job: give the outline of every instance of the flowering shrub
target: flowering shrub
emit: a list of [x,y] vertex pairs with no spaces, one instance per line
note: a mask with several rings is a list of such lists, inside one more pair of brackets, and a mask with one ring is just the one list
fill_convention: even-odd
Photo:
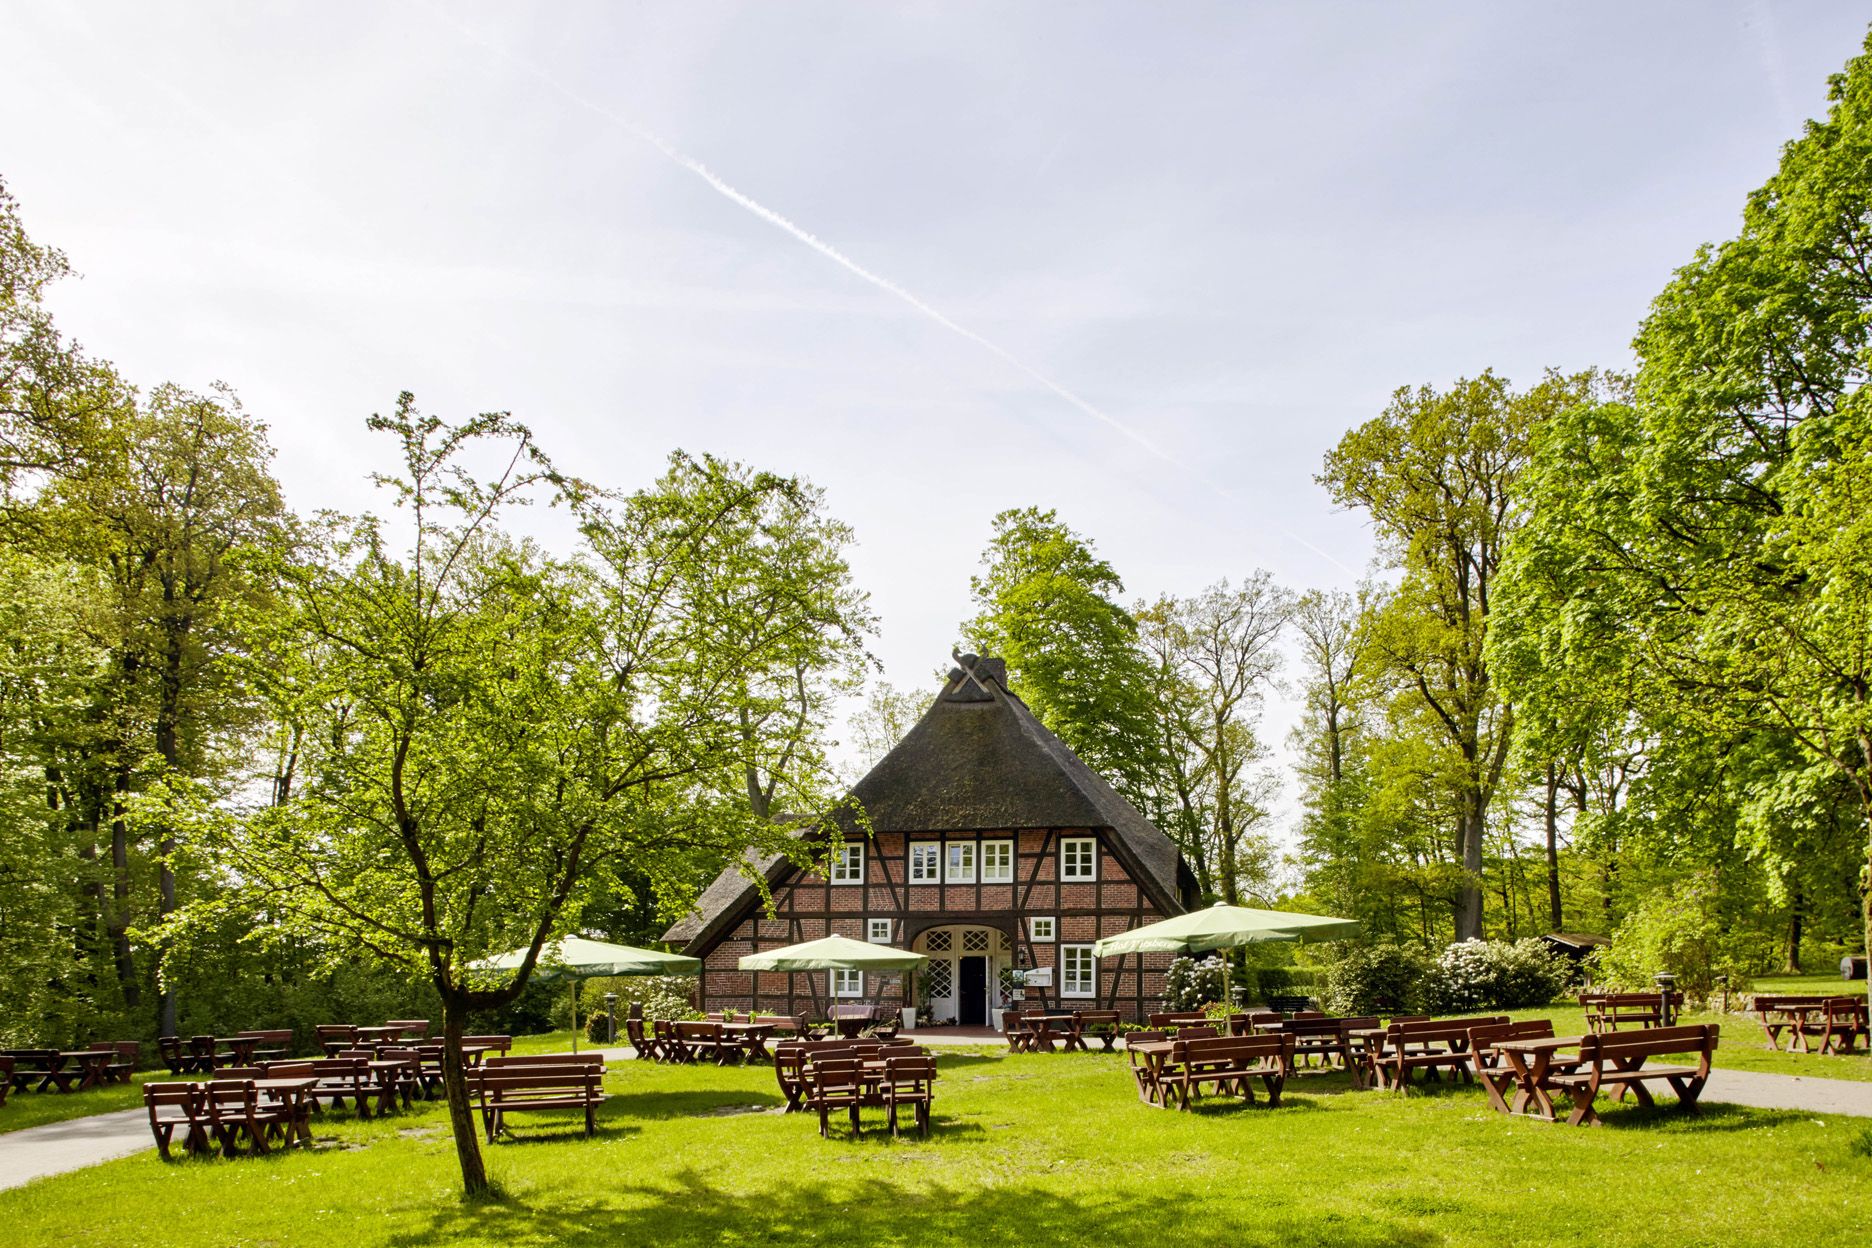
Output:
[[1437,1013],[1459,1013],[1482,1009],[1516,1009],[1547,1004],[1566,987],[1574,972],[1568,960],[1539,939],[1529,938],[1517,942],[1472,940],[1451,944],[1430,968],[1423,1004]]
[[1180,1011],[1196,1009],[1208,1003],[1224,1001],[1225,966],[1221,958],[1212,955],[1199,962],[1187,955],[1174,958],[1166,973],[1164,1003],[1169,1010]]

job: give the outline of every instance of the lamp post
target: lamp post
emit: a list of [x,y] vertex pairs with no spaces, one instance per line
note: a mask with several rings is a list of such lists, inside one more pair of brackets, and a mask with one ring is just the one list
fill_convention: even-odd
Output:
[[608,1043],[615,1045],[617,1038],[617,1029],[616,1008],[618,997],[615,992],[607,992],[604,996],[608,1025]]
[[1671,995],[1675,980],[1675,975],[1667,972],[1660,972],[1653,976],[1660,993],[1660,1021],[1662,1026],[1671,1026],[1674,1022]]

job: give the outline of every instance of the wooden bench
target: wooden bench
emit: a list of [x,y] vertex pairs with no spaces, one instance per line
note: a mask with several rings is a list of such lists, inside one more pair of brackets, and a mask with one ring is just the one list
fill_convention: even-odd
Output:
[[[1567,1096],[1572,1106],[1568,1125],[1598,1125],[1600,1120],[1592,1104],[1605,1086],[1629,1091],[1643,1106],[1655,1105],[1645,1083],[1662,1080],[1676,1092],[1680,1108],[1687,1113],[1696,1113],[1696,1101],[1708,1077],[1720,1030],[1717,1024],[1650,1028],[1630,1035],[1611,1032],[1585,1036],[1580,1043],[1577,1069],[1547,1076],[1549,1086]],[[1696,1066],[1644,1066],[1647,1058],[1672,1056],[1691,1053],[1699,1058]]]
[[1471,1060],[1468,1052],[1470,1028],[1507,1024],[1505,1015],[1412,1021],[1392,1021],[1366,1059],[1372,1080],[1379,1087],[1401,1092],[1407,1088],[1416,1072],[1422,1071],[1434,1078],[1445,1070],[1466,1082],[1471,1079]]
[[1869,1029],[1869,1006],[1867,997],[1843,996],[1829,999],[1823,1007],[1819,1033],[1820,1039],[1819,1052],[1849,1053],[1854,1050],[1855,1041],[1864,1040],[1872,1048],[1872,1033]]
[[204,1152],[211,1127],[211,1121],[203,1105],[199,1085],[187,1082],[148,1082],[143,1087],[145,1105],[156,1146],[163,1161],[171,1160],[170,1146],[177,1131],[183,1131],[185,1152]]
[[1087,1051],[1085,1039],[1090,1037],[1100,1042],[1102,1052],[1113,1052],[1120,1032],[1121,1015],[1117,1010],[1089,1011],[1074,1011],[1078,1024],[1077,1030],[1078,1046],[1081,1051]]
[[263,1101],[251,1078],[230,1079],[219,1078],[201,1085],[201,1105],[206,1112],[211,1131],[219,1141],[224,1156],[235,1157],[243,1141],[251,1153],[266,1154],[273,1142],[292,1144],[294,1123],[291,1110],[285,1106]]
[[1616,1031],[1622,1027],[1652,1028],[1662,1026],[1682,1009],[1683,997],[1681,993],[1636,992],[1632,993],[1585,993],[1578,996],[1590,1030],[1594,1032]]
[[475,1081],[479,1108],[489,1143],[493,1143],[502,1131],[509,1132],[504,1119],[511,1113],[554,1110],[582,1110],[586,1136],[595,1134],[595,1110],[606,1099],[602,1087],[604,1070],[602,1057],[577,1053],[491,1058],[476,1072]]
[[890,1135],[895,1136],[899,1133],[899,1109],[906,1106],[911,1107],[916,1128],[922,1136],[928,1137],[936,1071],[934,1058],[926,1054],[911,1054],[904,1056],[890,1056],[888,1048],[884,1060],[884,1072],[876,1090],[887,1110]]
[[1172,1092],[1176,1095],[1179,1109],[1188,1110],[1192,1093],[1207,1087],[1219,1093],[1232,1092],[1252,1104],[1255,1100],[1251,1081],[1257,1077],[1263,1082],[1270,1107],[1277,1106],[1293,1058],[1294,1038],[1289,1034],[1246,1037],[1223,1036],[1176,1041],[1170,1061],[1159,1076],[1159,1103]]
[[321,1052],[328,1056],[335,1055],[339,1050],[353,1047],[358,1039],[359,1029],[356,1025],[342,1024],[314,1025],[315,1039]]

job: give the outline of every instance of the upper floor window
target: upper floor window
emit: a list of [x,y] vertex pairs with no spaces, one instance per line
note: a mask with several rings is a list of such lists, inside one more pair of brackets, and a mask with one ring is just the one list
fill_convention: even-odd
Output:
[[1037,943],[1044,942],[1053,942],[1056,938],[1056,919],[1050,916],[1034,916],[1029,919],[1030,940]]
[[864,846],[860,843],[846,843],[834,854],[831,861],[830,881],[835,884],[862,884],[864,880]]
[[1014,865],[1013,842],[1009,840],[989,840],[981,842],[981,879],[983,883],[1011,883],[1014,878]]
[[893,936],[893,921],[887,918],[881,919],[873,918],[867,920],[867,940],[874,943],[890,943]]
[[1062,881],[1096,881],[1097,843],[1095,838],[1064,838],[1061,842],[1061,864],[1060,877]]
[[945,873],[945,883],[973,883],[976,879],[976,843],[972,841],[953,841],[946,844],[947,855]]
[[941,846],[936,842],[913,842],[910,847],[909,880],[913,883],[938,883],[940,879]]

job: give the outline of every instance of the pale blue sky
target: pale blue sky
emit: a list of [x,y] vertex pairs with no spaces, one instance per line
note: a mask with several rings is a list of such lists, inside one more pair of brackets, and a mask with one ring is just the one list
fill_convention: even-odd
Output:
[[[1187,591],[1264,566],[1295,588],[1350,584],[1370,560],[1370,534],[1312,483],[1324,451],[1402,384],[1441,383],[1491,367],[1524,382],[1544,367],[1622,366],[1645,304],[1698,243],[1732,235],[1742,203],[1863,39],[1869,13],[1850,3],[888,4],[43,4],[0,0],[5,70],[0,165],[36,237],[64,248],[84,276],[54,296],[64,326],[142,383],[229,381],[274,431],[280,475],[295,506],[361,506],[375,455],[360,422],[407,387],[438,414],[511,408],[566,465],[610,485],[643,484],[674,445],[810,475],[860,536],[856,567],[883,618],[877,649],[895,683],[921,686],[947,655],[992,513],[1008,505],[1048,505],[1097,542],[1138,596]],[[727,196],[645,138],[647,134],[1005,354],[971,340]]]

